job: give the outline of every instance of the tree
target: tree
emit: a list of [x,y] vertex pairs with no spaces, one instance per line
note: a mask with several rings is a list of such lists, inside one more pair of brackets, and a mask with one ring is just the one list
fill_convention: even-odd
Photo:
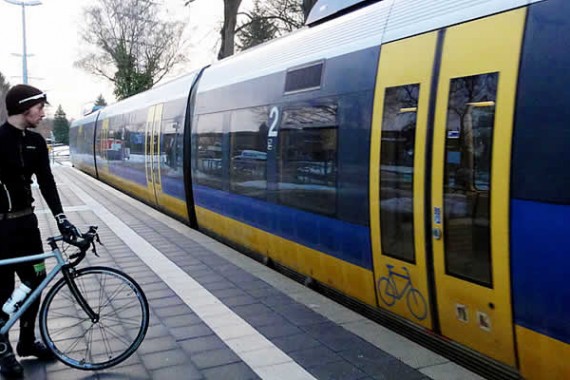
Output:
[[106,101],[103,97],[101,93],[97,98],[95,102],[94,106],[99,107],[103,107],[107,106],[107,102]]
[[234,44],[235,32],[237,21],[237,13],[242,0],[224,0],[224,21],[223,26],[221,32],[222,37],[222,41],[219,54],[218,55],[218,59],[222,59],[226,57],[230,56],[234,54]]
[[283,35],[301,27],[305,24],[300,0],[265,0],[261,6],[259,0],[255,0],[252,12],[243,12],[239,13],[248,19],[237,28],[236,33],[239,42],[238,47],[243,50],[261,43]]
[[[224,0],[224,17],[223,26],[220,32],[221,36],[221,46],[218,55],[219,60],[234,54],[234,45],[235,32],[237,21],[238,10],[242,0]],[[185,0],[185,5],[188,5],[196,0]]]
[[5,103],[5,96],[9,89],[10,89],[10,85],[6,80],[3,74],[1,72],[0,75],[0,125],[4,124],[8,117],[6,108]]
[[[224,0],[224,22],[221,32],[221,46],[217,59],[222,59],[234,54],[234,41],[237,35],[239,49],[243,50],[287,33],[302,27],[310,11],[318,0],[264,0],[262,5],[258,0],[254,1],[254,9],[250,12],[237,12],[242,0]],[[238,15],[247,17],[246,21],[236,28]],[[185,0],[185,5],[188,5],[196,0]]]
[[237,46],[240,50],[244,50],[275,38],[278,30],[275,24],[271,22],[269,18],[267,17],[268,13],[267,9],[260,9],[259,0],[255,0],[254,4],[254,8],[248,15],[251,21],[239,28],[237,34],[238,41]]
[[92,73],[103,77],[113,82],[115,87],[114,92],[119,100],[148,89],[163,78],[175,65],[185,61],[184,55],[180,53],[183,45],[182,34],[184,26],[181,22],[159,20],[158,3],[148,0],[98,0],[98,4],[85,8],[85,26],[81,38],[94,48],[95,52],[87,53],[75,64]]
[[61,105],[59,105],[54,116],[53,128],[53,132],[55,140],[55,142],[66,144],[69,144],[69,128],[70,126],[65,113],[63,110]]

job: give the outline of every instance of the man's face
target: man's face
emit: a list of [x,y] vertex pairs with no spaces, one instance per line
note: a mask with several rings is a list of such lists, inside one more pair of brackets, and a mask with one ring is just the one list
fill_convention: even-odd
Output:
[[44,108],[45,103],[42,102],[35,105],[28,110],[23,114],[26,122],[28,124],[28,128],[36,128],[45,115]]

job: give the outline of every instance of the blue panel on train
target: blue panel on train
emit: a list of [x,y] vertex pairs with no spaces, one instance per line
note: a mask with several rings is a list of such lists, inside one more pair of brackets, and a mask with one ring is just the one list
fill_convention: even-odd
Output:
[[570,33],[570,24],[567,20],[570,14],[570,2],[566,0],[551,0],[538,3],[529,8],[528,18],[520,70],[520,81],[517,94],[517,107],[513,145],[513,166],[512,181],[513,197],[519,199],[540,200],[555,203],[570,204],[570,171],[567,166],[570,159],[570,150],[567,145],[570,140],[570,130],[568,123],[570,116],[570,108],[567,103],[570,98],[570,51],[567,47]]
[[369,229],[364,226],[357,225],[326,217],[262,201],[201,186],[194,185],[194,198],[196,205],[247,224],[270,233],[319,251],[367,269],[372,269]]
[[176,178],[168,177],[162,177],[162,192],[165,194],[170,195],[176,198],[181,200],[185,200],[186,195],[185,194],[185,190],[183,180],[184,179],[180,177]]
[[122,161],[114,163],[110,162],[109,167],[111,173],[116,175],[121,178],[131,181],[146,187],[147,183],[145,174],[144,167],[140,166],[138,168],[129,166]]
[[570,344],[570,291],[569,276],[570,270],[570,227],[568,223],[570,219],[570,205],[560,205],[518,200],[512,200],[511,240],[512,248],[513,296],[515,320],[517,324]]

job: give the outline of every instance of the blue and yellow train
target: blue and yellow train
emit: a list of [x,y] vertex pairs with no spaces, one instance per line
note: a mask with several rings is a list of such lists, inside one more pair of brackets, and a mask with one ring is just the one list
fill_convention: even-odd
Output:
[[321,0],[315,7],[305,28],[93,113],[73,123],[70,136],[74,166],[210,234],[305,277],[412,330],[421,331],[488,364],[478,369],[488,376],[504,371],[530,379],[570,379],[570,197],[570,69],[570,52],[566,41],[570,33],[570,2],[563,0],[429,0],[339,1]]

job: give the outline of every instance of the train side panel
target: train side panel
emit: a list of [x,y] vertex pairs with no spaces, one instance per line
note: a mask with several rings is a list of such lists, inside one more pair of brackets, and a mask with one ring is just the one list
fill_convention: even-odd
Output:
[[95,177],[97,176],[94,155],[94,136],[96,124],[99,112],[95,112],[80,120],[74,121],[70,127],[69,135],[70,145],[70,158],[73,166]]
[[570,108],[567,103],[570,98],[570,53],[567,48],[567,37],[570,33],[570,3],[562,0],[551,0],[531,6],[529,10],[518,94],[513,156],[511,229],[514,315],[521,372],[524,377],[557,379],[570,378],[570,289],[568,282],[570,271],[570,171],[567,166],[570,159]]
[[[193,133],[193,191],[199,227],[224,238],[244,248],[267,256],[279,263],[369,304],[374,306],[374,286],[372,281],[367,196],[369,141],[373,88],[379,49],[372,48],[314,63],[322,68],[317,88],[306,91],[285,91],[287,71],[199,94]],[[314,67],[297,68],[309,76]],[[345,81],[347,72],[351,72],[349,81]]]

